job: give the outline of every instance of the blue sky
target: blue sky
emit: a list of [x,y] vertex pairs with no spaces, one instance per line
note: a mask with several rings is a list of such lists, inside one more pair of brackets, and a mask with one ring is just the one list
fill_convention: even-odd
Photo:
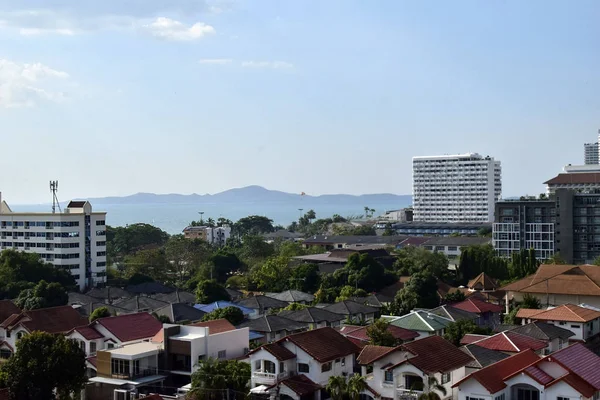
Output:
[[600,127],[600,4],[596,1],[491,1],[215,0],[210,2],[186,0],[0,0],[0,172],[0,190],[10,203],[32,203],[48,201],[48,179],[60,179],[60,198],[125,195],[137,192],[211,193],[252,184],[297,193],[411,193],[411,156],[474,152],[502,160],[504,196],[542,193],[542,182],[558,173],[566,163],[582,163],[584,142],[595,141]]

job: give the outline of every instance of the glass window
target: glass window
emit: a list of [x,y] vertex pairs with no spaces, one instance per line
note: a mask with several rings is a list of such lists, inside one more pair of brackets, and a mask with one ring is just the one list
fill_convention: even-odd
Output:
[[226,350],[222,350],[218,352],[218,359],[225,359],[226,357]]
[[302,363],[298,363],[298,372],[303,373],[309,373],[310,371],[309,364]]
[[442,378],[441,383],[444,384],[450,382],[451,378],[451,373],[444,373],[443,375],[442,373]]
[[387,370],[386,372],[385,370],[384,381],[385,382],[393,382],[393,371],[391,371]]
[[96,353],[97,349],[96,346],[97,348],[96,342],[92,342],[94,341],[90,342],[90,353],[92,354]]
[[10,350],[6,349],[0,349],[0,359],[8,359],[12,354],[12,352]]
[[327,362],[327,363],[322,364],[321,368],[322,372],[327,372],[331,370],[332,368],[332,364],[331,362]]

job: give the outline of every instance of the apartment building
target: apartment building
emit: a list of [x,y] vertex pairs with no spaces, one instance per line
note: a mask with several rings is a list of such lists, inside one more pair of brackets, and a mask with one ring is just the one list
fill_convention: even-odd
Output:
[[469,153],[457,155],[429,156],[413,157],[413,221],[424,222],[493,222],[494,210],[494,203],[500,198],[502,186],[501,181],[501,163],[488,156],[484,157],[476,153]]
[[81,290],[106,283],[106,212],[94,212],[90,203],[86,201],[71,201],[65,209],[60,212],[50,213],[13,212],[6,202],[3,202],[0,195],[0,250],[12,249],[39,254],[44,261],[57,267],[69,270]]
[[183,231],[184,237],[188,239],[200,239],[212,244],[219,246],[224,246],[229,239],[231,235],[231,228],[227,226],[219,227],[197,226],[187,226]]
[[595,165],[599,164],[599,150],[598,143],[585,143],[584,146],[584,164],[587,165]]

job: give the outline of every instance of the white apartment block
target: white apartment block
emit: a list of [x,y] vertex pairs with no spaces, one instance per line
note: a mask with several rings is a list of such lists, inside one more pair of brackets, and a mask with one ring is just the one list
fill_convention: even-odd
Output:
[[106,212],[93,212],[91,204],[86,201],[71,201],[66,209],[61,212],[49,213],[13,212],[0,195],[0,251],[11,249],[39,254],[43,260],[56,266],[70,271],[81,290],[106,282]]
[[494,205],[501,195],[501,163],[490,157],[484,157],[476,153],[468,153],[459,155],[427,156],[413,157],[413,199],[414,221],[425,222],[491,222],[494,218]]
[[598,143],[585,143],[584,146],[584,164],[587,165],[595,165],[599,164],[599,153],[600,149],[599,148]]

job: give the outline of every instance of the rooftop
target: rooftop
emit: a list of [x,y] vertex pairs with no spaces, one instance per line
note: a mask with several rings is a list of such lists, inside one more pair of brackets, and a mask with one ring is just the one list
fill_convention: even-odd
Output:
[[416,356],[408,359],[410,363],[427,374],[448,372],[467,365],[473,361],[472,357],[460,350],[450,342],[439,336],[433,335],[400,346]]
[[473,360],[468,366],[472,368],[477,368],[479,369],[484,368],[499,361],[509,357],[509,355],[499,351],[490,350],[473,344],[468,344],[459,348],[473,358]]
[[543,184],[549,185],[572,184],[600,184],[600,173],[596,172],[580,172],[578,173],[561,173],[547,181]]
[[507,332],[503,332],[487,337],[485,337],[478,341],[470,342],[472,344],[492,350],[507,352],[516,353],[529,349],[537,351],[547,347],[547,342],[514,332],[509,331]]
[[502,290],[520,292],[524,293],[578,295],[600,296],[600,267],[592,265],[540,265],[537,270],[536,273],[503,287]]
[[[600,312],[598,311],[571,304],[567,304],[546,310],[541,310],[537,313],[528,310],[521,313],[521,309],[517,313],[517,317],[538,320],[558,321],[577,322],[588,322],[600,318]],[[526,317],[521,315],[529,315]]]
[[208,321],[204,322],[200,322],[192,324],[189,326],[201,327],[205,327],[209,328],[209,335],[222,333],[234,330],[236,329],[228,320],[224,319],[219,319],[217,320]]
[[153,337],[162,329],[163,324],[148,313],[143,312],[133,314],[121,315],[113,317],[99,318],[89,325],[93,327],[97,323],[104,327],[122,342],[126,342]]
[[332,328],[327,327],[317,329],[288,336],[279,340],[278,343],[291,342],[303,350],[319,362],[322,363],[352,354],[357,354],[360,350],[356,345]]
[[155,352],[158,353],[158,351],[162,349],[162,345],[154,343],[148,342],[142,342],[140,343],[132,344],[121,347],[107,351],[116,356],[118,355],[125,356],[132,356]]
[[456,308],[473,313],[477,313],[477,314],[489,312],[496,313],[500,313],[504,311],[502,306],[487,302],[476,297],[469,297],[463,301],[456,303],[451,304],[450,306]]

